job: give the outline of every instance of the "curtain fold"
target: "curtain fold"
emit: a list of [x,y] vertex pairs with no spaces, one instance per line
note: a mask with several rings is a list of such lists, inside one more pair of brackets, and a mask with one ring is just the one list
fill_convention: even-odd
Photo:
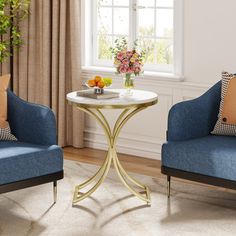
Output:
[[[15,51],[13,57],[13,91],[22,98],[28,101],[45,105],[50,106],[53,110],[56,116],[58,128],[58,143],[62,146],[72,145],[79,148],[83,147],[83,136],[84,118],[82,113],[66,103],[66,94],[71,91],[80,89],[82,86],[81,72],[80,43],[80,0],[49,0],[45,1],[37,0],[31,0],[29,17],[21,23],[21,28],[23,35],[24,44],[19,51]],[[9,66],[5,65],[1,70],[2,72],[7,71]]]

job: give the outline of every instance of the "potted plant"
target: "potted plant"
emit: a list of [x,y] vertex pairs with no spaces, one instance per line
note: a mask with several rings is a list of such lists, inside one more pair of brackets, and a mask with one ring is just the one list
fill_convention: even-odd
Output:
[[30,0],[0,0],[0,39],[1,37],[0,44],[0,63],[7,61],[12,55],[14,49],[18,49],[22,44],[23,43],[22,36],[19,25],[20,25],[21,20],[22,21],[28,16],[29,12],[29,8]]
[[124,87],[127,91],[127,95],[131,95],[131,91],[134,87],[134,78],[139,75],[143,73],[143,65],[145,57],[145,51],[143,51],[139,52],[137,48],[137,41],[134,42],[134,45],[132,49],[128,49],[128,46],[127,41],[125,38],[115,39],[115,47],[111,49],[114,59],[114,65],[116,69],[116,73],[119,74],[123,75],[123,83]]

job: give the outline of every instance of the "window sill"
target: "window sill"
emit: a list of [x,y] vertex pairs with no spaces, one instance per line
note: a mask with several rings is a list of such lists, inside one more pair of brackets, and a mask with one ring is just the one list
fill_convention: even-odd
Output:
[[[180,82],[184,80],[184,77],[179,75],[176,75],[172,73],[166,73],[149,71],[145,71],[143,76],[148,79],[152,80],[163,81],[169,81]],[[95,74],[102,73],[105,75],[114,77],[115,71],[115,69],[113,68],[107,67],[89,66],[83,66],[82,69],[82,73],[85,74]]]

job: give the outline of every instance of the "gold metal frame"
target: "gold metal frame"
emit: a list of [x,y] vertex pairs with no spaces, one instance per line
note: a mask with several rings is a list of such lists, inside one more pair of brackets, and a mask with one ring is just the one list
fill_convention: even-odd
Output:
[[[73,205],[80,201],[88,197],[102,184],[106,177],[108,173],[112,163],[113,163],[116,171],[121,181],[128,189],[132,193],[139,198],[144,201],[148,204],[151,204],[151,200],[149,188],[141,183],[137,180],[130,176],[125,170],[121,164],[118,158],[116,150],[116,146],[117,140],[122,128],[128,121],[132,117],[137,113],[152,105],[156,104],[158,100],[154,100],[154,101],[141,104],[125,105],[91,105],[81,104],[70,102],[79,109],[83,111],[96,119],[103,129],[109,146],[107,154],[105,159],[102,165],[95,175],[83,183],[76,186],[75,189],[73,199]],[[106,118],[100,109],[123,109],[124,109],[118,117],[112,130]],[[92,184],[94,181],[95,183],[87,192],[83,193],[80,191],[84,188]],[[135,186],[142,190],[138,192],[134,187]]]

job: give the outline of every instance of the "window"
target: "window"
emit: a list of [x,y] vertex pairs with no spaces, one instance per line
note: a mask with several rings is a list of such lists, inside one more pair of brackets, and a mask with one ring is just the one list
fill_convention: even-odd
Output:
[[90,64],[97,66],[107,66],[112,67],[113,65],[111,52],[109,50],[114,44],[115,39],[122,37],[126,37],[131,45],[138,38],[139,48],[145,50],[147,54],[144,70],[163,72],[175,73],[175,68],[180,58],[179,44],[181,36],[181,21],[178,17],[180,6],[181,0],[92,0],[91,5],[93,19],[91,26],[92,35],[91,56]]

